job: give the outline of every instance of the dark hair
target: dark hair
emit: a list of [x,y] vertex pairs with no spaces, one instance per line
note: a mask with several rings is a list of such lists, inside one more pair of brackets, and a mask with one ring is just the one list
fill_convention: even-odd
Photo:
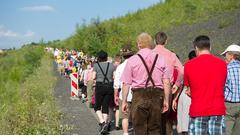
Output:
[[120,49],[122,57],[125,59],[127,59],[134,55],[134,53],[131,48],[131,44],[129,43],[125,44],[124,44],[121,50]]
[[123,58],[126,59],[131,58],[129,57],[133,56],[133,54],[128,54],[130,55],[124,55]]
[[188,56],[189,60],[190,60],[196,57],[196,53],[195,50],[193,50],[189,52]]
[[156,44],[164,45],[166,43],[167,37],[166,33],[162,32],[158,32],[155,36],[155,40]]
[[107,52],[106,52],[102,50],[100,52],[99,50],[97,57],[98,55],[98,61],[101,62],[107,61],[108,56]]
[[201,36],[196,37],[194,41],[193,42],[194,48],[196,48],[196,47],[200,50],[210,50],[210,38],[209,37],[204,35],[199,35]]
[[121,62],[122,58],[121,60],[121,55],[120,54],[116,54],[114,58],[114,62],[118,61]]

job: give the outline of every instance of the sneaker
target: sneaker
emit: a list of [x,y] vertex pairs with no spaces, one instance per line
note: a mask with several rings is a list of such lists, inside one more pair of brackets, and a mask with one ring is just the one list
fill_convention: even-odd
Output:
[[85,103],[86,102],[86,98],[82,98],[82,103]]
[[104,122],[102,124],[102,128],[100,132],[102,135],[104,135],[108,133],[108,124]]
[[99,132],[101,132],[104,124],[105,122],[101,123],[99,123]]

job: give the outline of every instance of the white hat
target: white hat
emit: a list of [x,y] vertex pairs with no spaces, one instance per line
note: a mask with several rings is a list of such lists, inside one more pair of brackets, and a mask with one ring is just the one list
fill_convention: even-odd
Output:
[[223,55],[227,52],[231,51],[240,52],[240,46],[235,44],[231,44],[233,45],[229,45],[226,50],[222,53],[220,54]]

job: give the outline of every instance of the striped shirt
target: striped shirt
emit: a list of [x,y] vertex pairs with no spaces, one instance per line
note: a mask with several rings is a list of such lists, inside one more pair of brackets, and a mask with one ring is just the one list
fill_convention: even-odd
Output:
[[225,92],[224,90],[225,97],[225,101],[230,102],[240,102],[240,61],[236,60],[233,60],[233,61],[229,63],[227,67],[228,73],[225,85]]

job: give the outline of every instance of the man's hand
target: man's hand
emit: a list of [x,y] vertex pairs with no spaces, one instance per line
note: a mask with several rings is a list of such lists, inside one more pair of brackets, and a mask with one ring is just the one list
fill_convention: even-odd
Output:
[[178,88],[178,86],[174,84],[171,91],[172,91],[172,94],[175,94],[177,92]]
[[173,102],[172,103],[172,109],[175,113],[177,109],[177,98],[174,98]]
[[119,94],[118,89],[114,89],[114,103],[117,105],[119,105]]
[[164,113],[168,111],[169,109],[169,101],[164,98],[163,105],[162,113]]
[[128,111],[128,103],[125,101],[123,101],[122,104],[122,113],[127,113]]
[[130,86],[128,84],[124,83],[123,84],[123,90],[122,88],[123,92],[123,94],[122,101],[123,99],[122,104],[122,111],[123,113],[127,113],[128,111],[128,109],[127,98]]
[[187,94],[190,98],[191,96],[191,91],[189,87],[185,92],[185,94]]

